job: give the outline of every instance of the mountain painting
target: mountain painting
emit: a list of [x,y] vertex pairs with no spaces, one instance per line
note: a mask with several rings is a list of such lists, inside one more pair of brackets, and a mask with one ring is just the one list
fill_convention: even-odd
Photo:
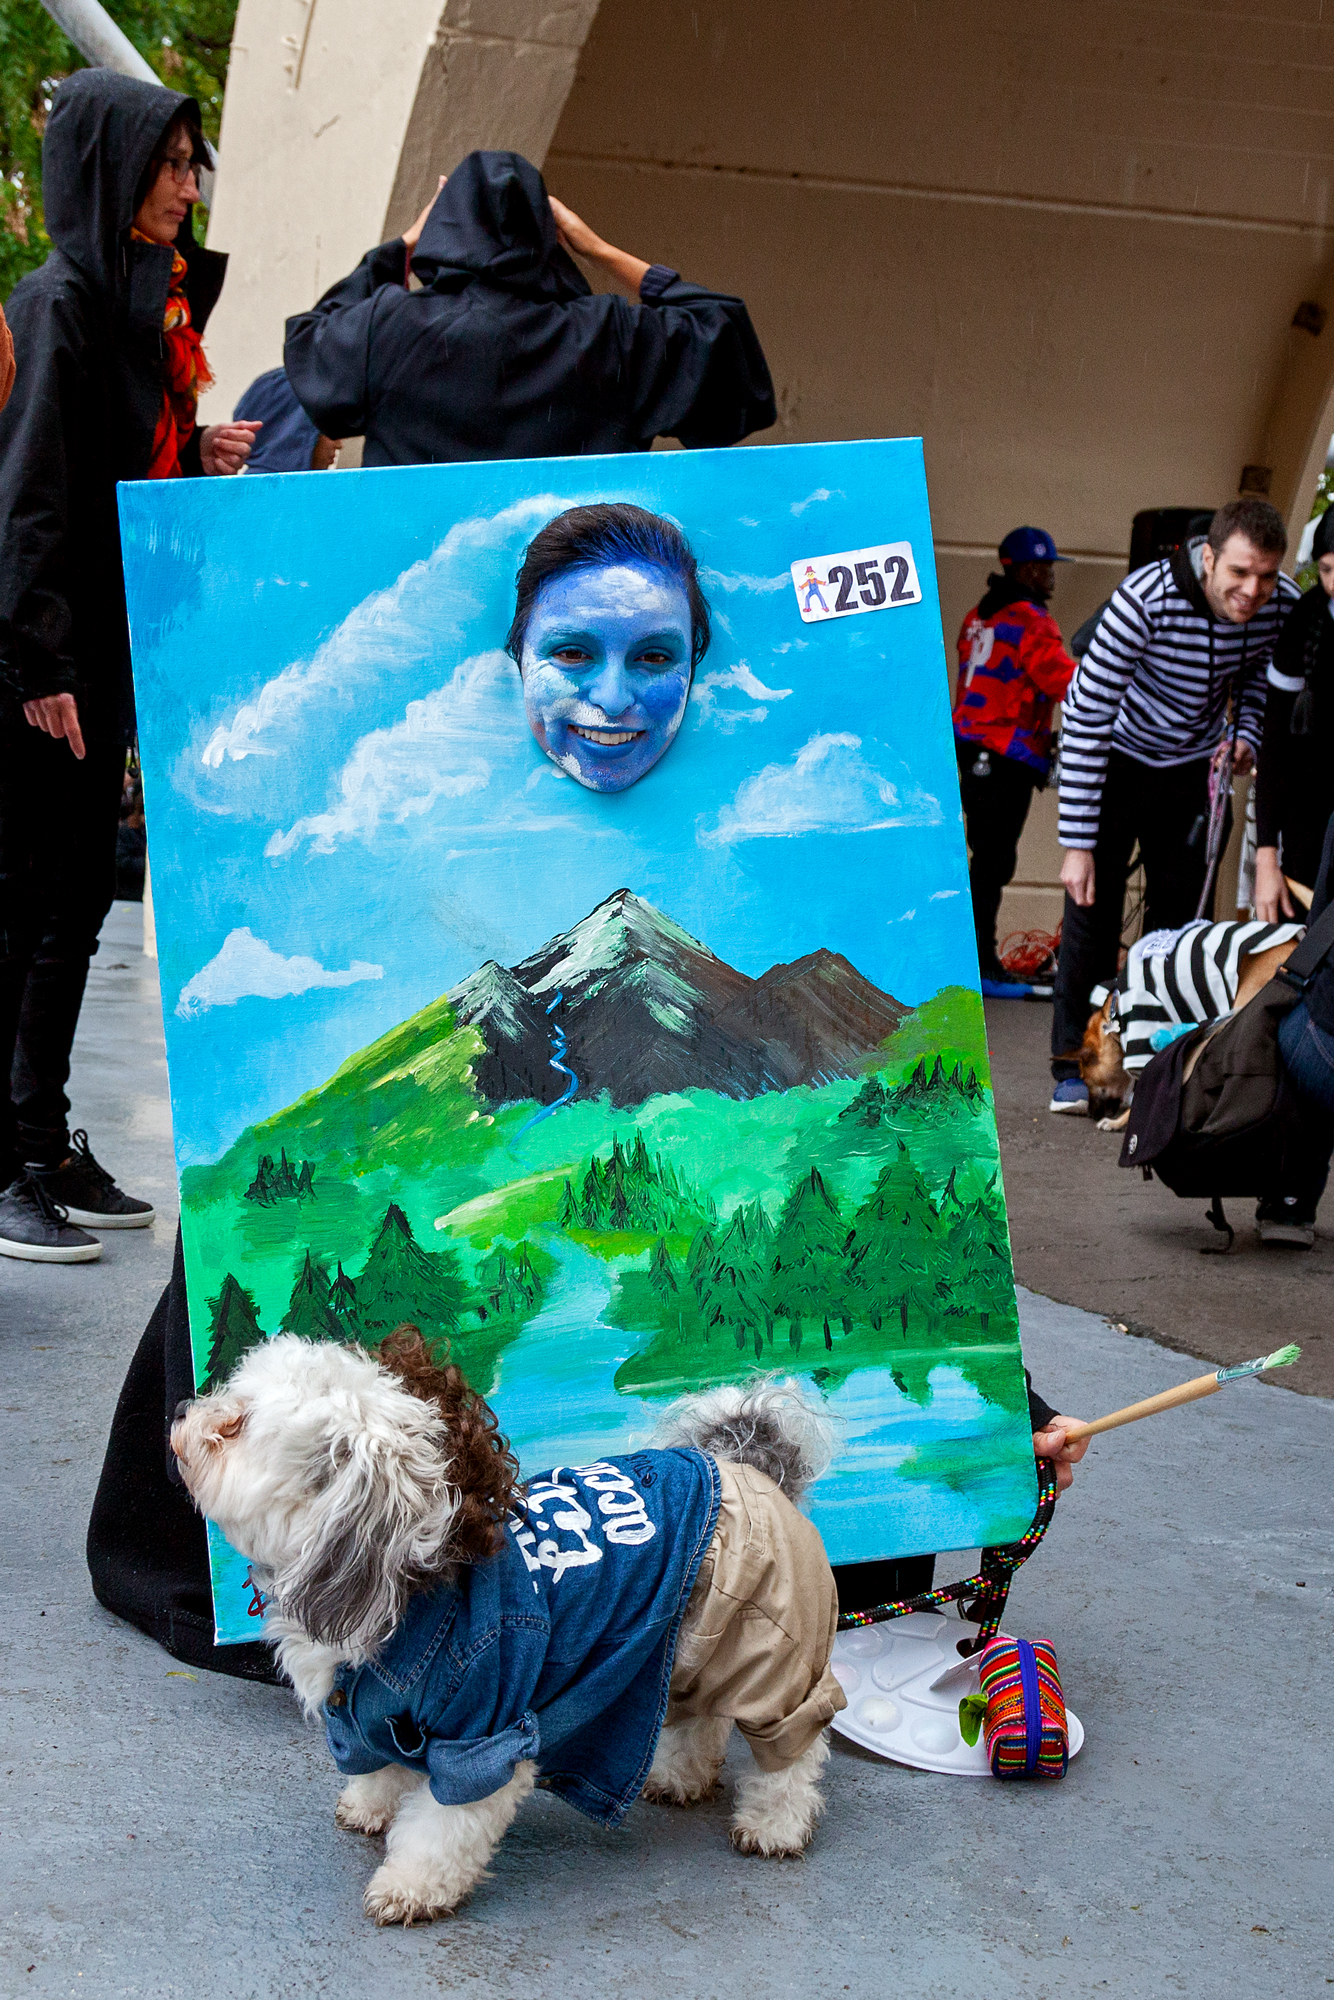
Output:
[[[679,1393],[767,1371],[797,1376],[833,1416],[840,1450],[811,1507],[835,1563],[972,1547],[1020,1535],[1033,1514],[1035,1482],[966,871],[920,445],[896,441],[187,482],[120,489],[192,1333],[199,1385],[220,1383],[252,1344],[280,1331],[368,1346],[410,1321],[490,1399],[527,1472],[635,1448]],[[556,599],[543,581],[532,615],[560,614],[542,640],[517,639],[515,575],[546,525],[574,510],[604,538]],[[215,1613],[220,1641],[253,1637],[261,1599],[242,1561],[214,1536]],[[689,693],[655,736],[652,705],[674,670]]]

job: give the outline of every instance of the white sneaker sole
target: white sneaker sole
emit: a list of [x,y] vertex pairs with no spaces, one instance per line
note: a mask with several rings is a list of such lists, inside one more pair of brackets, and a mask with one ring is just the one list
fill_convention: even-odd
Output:
[[62,1263],[79,1263],[99,1260],[102,1254],[102,1245],[98,1241],[87,1245],[66,1247],[26,1244],[0,1238],[0,1255],[24,1261]]
[[1314,1248],[1314,1229],[1296,1225],[1267,1221],[1257,1224],[1257,1233],[1262,1243],[1272,1244],[1303,1249]]
[[69,1222],[74,1225],[97,1230],[128,1229],[150,1226],[155,1220],[155,1212],[150,1208],[146,1212],[127,1215],[106,1214],[83,1210],[63,1204],[66,1208]]
[[[1088,1101],[1059,1102],[1051,1101],[1048,1106],[1049,1112],[1055,1115],[1076,1115],[1088,1117]],[[75,1220],[73,1211],[70,1211],[71,1220]]]

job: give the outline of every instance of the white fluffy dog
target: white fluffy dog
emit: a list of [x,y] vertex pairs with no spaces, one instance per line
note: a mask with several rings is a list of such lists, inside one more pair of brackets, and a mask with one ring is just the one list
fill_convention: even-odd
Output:
[[[378,1769],[360,1737],[353,1762],[338,1751],[384,1686],[421,1686],[383,1663],[427,1615],[439,1625],[515,1577],[521,1615],[491,1622],[534,1629],[548,1606],[548,1639],[567,1612],[597,1658],[632,1579],[654,1563],[653,1589],[680,1589],[650,1665],[652,1708],[635,1707],[645,1676],[594,1717],[583,1743],[623,1738],[632,1790],[596,1810],[565,1752],[547,1783],[613,1826],[636,1794],[684,1806],[712,1794],[735,1721],[759,1767],[739,1784],[730,1839],[741,1852],[776,1857],[802,1852],[824,1805],[817,1780],[829,1753],[824,1725],[844,1701],[828,1665],[837,1615],[833,1579],[816,1531],[793,1504],[829,1461],[829,1425],[791,1386],[766,1378],[686,1400],[671,1411],[661,1449],[544,1475],[524,1488],[492,1414],[454,1367],[437,1368],[416,1329],[403,1327],[373,1356],[356,1347],[277,1336],[250,1351],[226,1386],[181,1407],[170,1438],[193,1500],[259,1572],[269,1605],[266,1632],[309,1717],[322,1712],[336,1758],[352,1775],[337,1801],[337,1824],[368,1835],[387,1833],[386,1856],[366,1889],[365,1910],[381,1924],[444,1916],[471,1891],[543,1766],[546,1726],[539,1693],[507,1730],[469,1731],[391,1716],[392,1741]],[[678,1522],[670,1510],[685,1481],[702,1494]],[[421,1656],[435,1662],[449,1653],[437,1633]],[[662,1662],[672,1664],[665,1724],[661,1698]]]

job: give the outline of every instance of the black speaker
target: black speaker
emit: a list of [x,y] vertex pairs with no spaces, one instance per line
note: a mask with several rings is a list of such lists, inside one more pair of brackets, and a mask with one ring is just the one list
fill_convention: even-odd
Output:
[[1205,533],[1215,510],[1184,507],[1168,507],[1142,510],[1133,517],[1128,566],[1132,571],[1173,551],[1193,536]]

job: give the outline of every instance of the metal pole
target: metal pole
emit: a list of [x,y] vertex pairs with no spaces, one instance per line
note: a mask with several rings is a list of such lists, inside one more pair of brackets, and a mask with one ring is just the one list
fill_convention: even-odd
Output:
[[160,85],[162,81],[97,0],[42,0],[45,9],[90,64],[109,68],[149,83]]

